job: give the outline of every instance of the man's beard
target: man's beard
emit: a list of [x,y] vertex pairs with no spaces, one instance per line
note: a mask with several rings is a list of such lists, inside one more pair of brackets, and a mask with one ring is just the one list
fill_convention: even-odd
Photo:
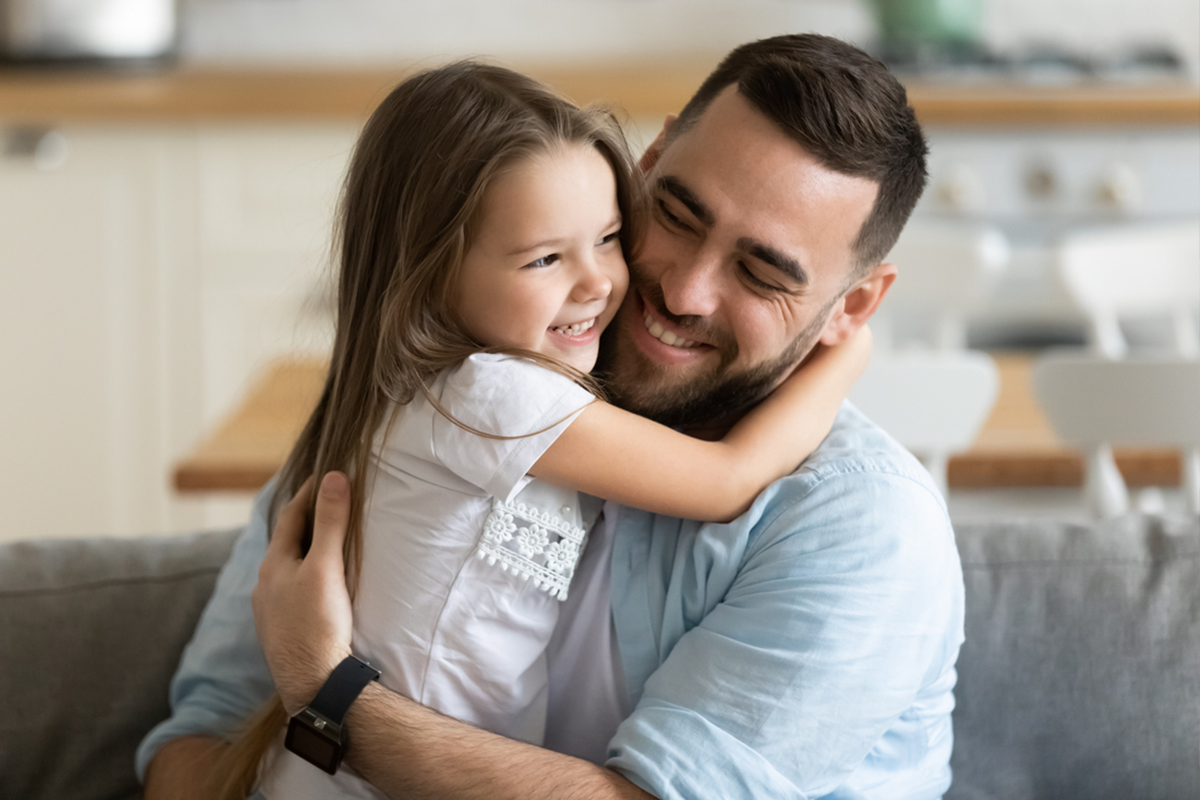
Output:
[[604,383],[612,402],[616,405],[670,427],[683,428],[734,421],[767,396],[811,349],[840,293],[823,306],[789,345],[775,358],[744,371],[731,372],[729,366],[737,356],[737,344],[727,333],[709,328],[700,317],[673,315],[665,309],[660,286],[637,278],[632,264],[630,293],[639,285],[646,302],[660,315],[682,330],[714,343],[721,355],[721,362],[712,372],[698,376],[686,384],[660,387],[661,369],[636,351],[636,346],[629,342],[630,353],[620,354],[618,324],[610,325],[603,335],[595,372]]

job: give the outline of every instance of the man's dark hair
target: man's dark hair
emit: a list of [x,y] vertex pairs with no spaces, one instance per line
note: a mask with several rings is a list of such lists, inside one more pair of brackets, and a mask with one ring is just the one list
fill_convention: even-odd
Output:
[[927,146],[903,87],[884,65],[855,47],[837,39],[814,34],[796,34],[773,37],[745,44],[733,50],[704,82],[685,107],[670,132],[668,142],[694,125],[716,96],[735,83],[740,94],[829,169],[850,176],[868,178],[880,185],[876,200],[852,247],[858,265],[853,277],[860,277],[882,261],[894,244],[925,187]]

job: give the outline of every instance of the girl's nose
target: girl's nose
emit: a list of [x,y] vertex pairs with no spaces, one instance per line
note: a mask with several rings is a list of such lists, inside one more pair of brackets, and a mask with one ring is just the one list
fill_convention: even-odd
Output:
[[577,302],[586,302],[604,298],[611,294],[613,286],[612,281],[595,259],[588,259],[581,267],[576,279],[576,283],[572,295]]

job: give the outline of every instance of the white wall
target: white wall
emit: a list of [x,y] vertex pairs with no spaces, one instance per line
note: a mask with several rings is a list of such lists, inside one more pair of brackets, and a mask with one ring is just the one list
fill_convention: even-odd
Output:
[[[778,33],[813,30],[867,45],[874,37],[874,23],[861,0],[518,0],[236,0],[188,0],[184,8],[183,57],[194,62],[321,64],[362,64],[481,54],[514,61],[557,60],[587,61],[605,57],[679,53],[721,53],[742,42]],[[1104,52],[1141,44],[1170,44],[1188,61],[1193,78],[1200,81],[1200,3],[1188,0],[986,0],[985,39],[998,50],[1052,41],[1085,53]]]
[[851,0],[808,0],[800,3],[777,0],[445,0],[438,3],[404,0],[192,0],[185,10],[183,51],[186,58],[205,60],[368,63],[478,54],[523,61],[564,60],[585,61],[610,56],[681,52],[718,54],[743,41],[791,30],[818,29],[856,40],[869,33],[871,21],[862,7]]

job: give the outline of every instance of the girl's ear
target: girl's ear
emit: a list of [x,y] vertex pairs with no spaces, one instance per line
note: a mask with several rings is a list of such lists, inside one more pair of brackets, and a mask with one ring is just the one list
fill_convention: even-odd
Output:
[[643,173],[649,173],[657,162],[666,143],[666,139],[671,128],[677,119],[677,115],[666,115],[663,127],[657,136],[646,149],[640,160],[639,165]]
[[852,334],[865,324],[876,311],[897,275],[896,265],[889,263],[882,263],[867,276],[859,281],[842,297],[836,310],[823,329],[819,339],[822,344],[833,346],[845,341]]

